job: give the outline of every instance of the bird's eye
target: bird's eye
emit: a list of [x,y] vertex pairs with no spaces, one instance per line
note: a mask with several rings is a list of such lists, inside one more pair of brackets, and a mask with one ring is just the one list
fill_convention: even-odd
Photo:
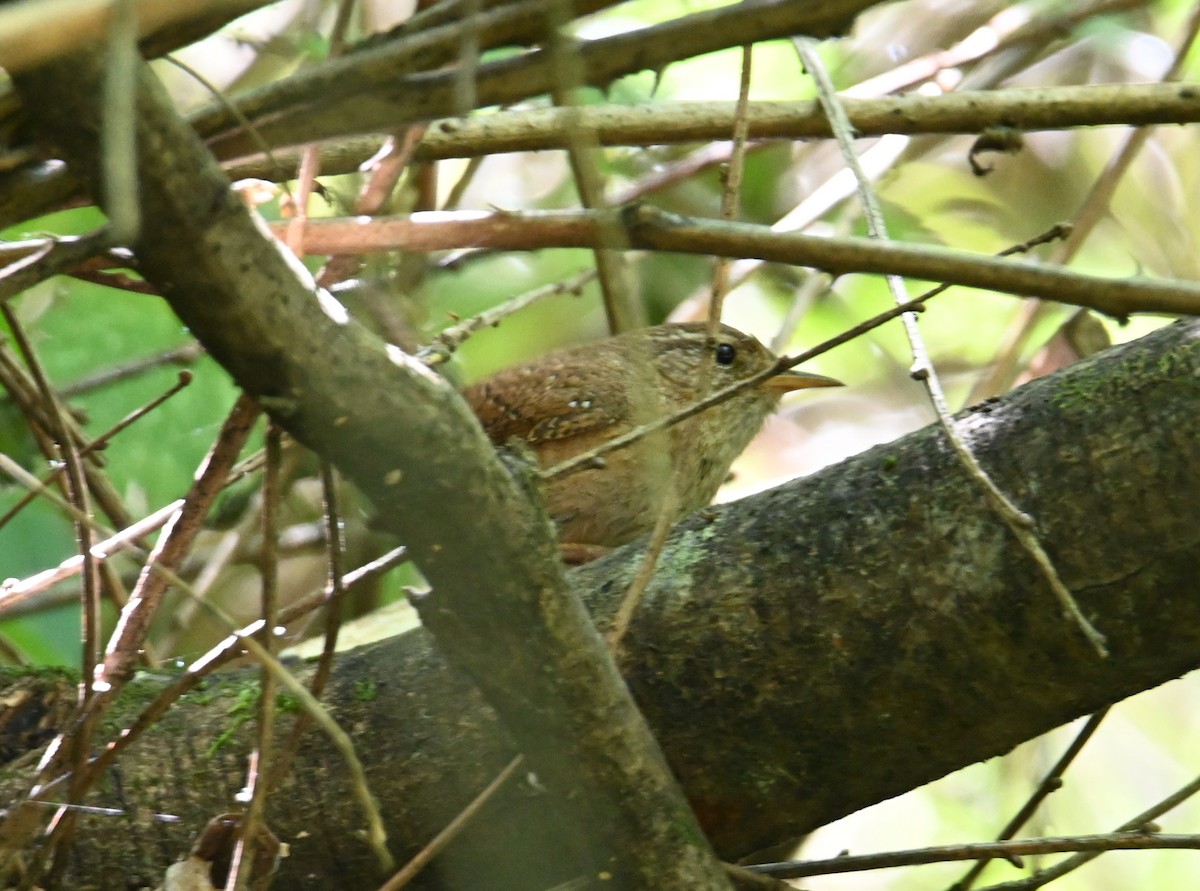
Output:
[[734,362],[736,355],[736,349],[732,344],[726,343],[722,343],[717,346],[715,356],[716,360],[719,365],[728,366]]

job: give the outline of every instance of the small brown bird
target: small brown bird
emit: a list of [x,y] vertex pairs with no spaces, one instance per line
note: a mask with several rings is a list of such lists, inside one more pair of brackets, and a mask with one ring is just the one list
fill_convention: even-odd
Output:
[[[770,367],[777,358],[753,337],[723,325],[711,336],[705,322],[655,326],[550,354],[500,371],[466,389],[463,394],[494,443],[501,446],[515,439],[533,448],[541,467],[546,469],[652,420],[688,407],[704,396]],[[788,370],[697,415],[604,456],[599,464],[547,482],[544,494],[563,543],[609,547],[621,545],[651,531],[671,486],[677,486],[675,502],[677,518],[709,504],[734,462],[787,391],[804,388],[840,386],[839,380]]]

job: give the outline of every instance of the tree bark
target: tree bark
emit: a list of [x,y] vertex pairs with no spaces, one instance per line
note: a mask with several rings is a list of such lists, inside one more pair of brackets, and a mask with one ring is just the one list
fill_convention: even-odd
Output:
[[[1179,323],[978,407],[959,418],[986,469],[1038,523],[1038,532],[1086,614],[1107,637],[1112,657],[1100,659],[1058,607],[1038,573],[955,461],[938,430],[931,427],[798,482],[691,518],[675,530],[629,633],[620,664],[718,853],[733,859],[996,754],[1082,714],[1173,678],[1200,664],[1200,600],[1193,596],[1200,538],[1193,508],[1200,496],[1200,464],[1193,420],[1200,405],[1200,322]],[[427,632],[417,631],[341,658],[330,699],[343,726],[353,727],[400,858],[418,849],[507,762],[516,749],[472,684],[444,662]],[[227,704],[250,679],[234,676],[185,701],[122,764],[120,782],[87,803],[123,807],[132,817],[85,816],[75,851],[77,876],[152,874],[190,844],[189,835],[226,804],[241,782],[244,746],[238,734],[209,754],[210,741],[231,724]],[[508,786],[422,878],[422,888],[545,888],[580,875],[560,800],[528,772]],[[319,735],[310,732],[293,780],[272,803],[271,828],[292,846],[279,886],[313,889],[368,886],[374,877],[342,766]],[[613,614],[641,554],[636,544],[572,575],[602,629]],[[182,825],[146,821],[146,809],[184,816]]]
[[[519,469],[504,466],[472,413],[451,386],[414,358],[374,337],[314,282],[301,265],[260,229],[192,129],[179,118],[151,70],[143,64],[137,71],[135,131],[141,229],[132,245],[139,268],[216,360],[287,432],[336,466],[372,500],[382,525],[400,537],[435,592],[419,608],[445,653],[482,688],[545,783],[571,804],[558,815],[578,867],[587,874],[607,876],[612,888],[729,888],[729,883],[599,636],[567,584],[549,519]],[[103,54],[97,48],[21,73],[13,79],[36,128],[89,183],[94,195],[104,192],[100,169]],[[28,839],[29,810],[23,809],[0,826],[0,849],[18,847]]]

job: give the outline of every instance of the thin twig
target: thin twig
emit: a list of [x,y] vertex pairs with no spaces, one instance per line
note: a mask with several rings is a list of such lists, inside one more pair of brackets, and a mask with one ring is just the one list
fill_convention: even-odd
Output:
[[179,512],[171,521],[156,545],[138,581],[137,595],[121,616],[109,642],[103,665],[97,672],[97,686],[104,685],[109,695],[116,692],[132,675],[137,652],[149,632],[150,623],[170,583],[162,568],[173,569],[179,565],[201,527],[214,498],[223,488],[224,481],[260,413],[260,409],[252,398],[242,395],[228,415],[217,438]]
[[107,226],[84,236],[47,239],[43,241],[23,242],[15,246],[18,252],[0,271],[0,301],[4,301],[55,275],[68,273],[92,257],[104,253],[116,244],[114,231]]
[[79,379],[61,388],[59,392],[63,397],[68,399],[133,378],[166,365],[188,365],[193,364],[205,355],[205,350],[198,343],[192,342],[152,355],[142,357],[107,367]]
[[680,488],[679,474],[687,472],[686,463],[682,463],[673,470],[674,482],[665,492],[655,523],[639,561],[636,573],[625,592],[606,635],[607,644],[614,652],[618,650],[641,600],[642,596],[652,577],[678,511],[678,492]]
[[109,22],[102,100],[103,104],[100,137],[103,199],[102,203],[112,228],[114,239],[122,245],[136,242],[141,226],[141,209],[139,201],[138,160],[136,137],[136,80],[138,67],[142,62],[137,46],[138,15],[133,0],[114,0],[112,17]]
[[[346,543],[338,494],[337,473],[328,462],[322,460],[320,468],[324,507],[323,524],[327,567],[324,638],[321,656],[309,685],[314,698],[321,699],[332,672],[342,618],[346,588],[344,561]],[[301,713],[291,728],[287,742],[282,748],[271,781],[272,788],[278,788],[290,770],[293,758],[299,747],[300,740],[310,723],[307,713]]]
[[[741,195],[741,186],[744,172],[749,126],[747,116],[749,101],[751,66],[753,54],[753,46],[744,46],[742,50],[742,58],[738,100],[735,111],[731,156],[725,171],[721,211],[721,218],[730,222],[736,218]],[[722,313],[723,302],[729,287],[729,261],[724,258],[718,258],[713,272],[712,289],[709,311],[710,333],[715,335]]]
[[426,845],[400,870],[379,888],[379,891],[398,891],[407,886],[431,860],[445,848],[495,795],[514,774],[524,761],[523,756],[518,755],[460,812]]
[[793,886],[773,877],[754,872],[751,868],[727,863],[722,864],[727,876],[732,883],[735,891],[793,891]]
[[[77,738],[80,729],[88,720],[88,715],[77,716],[47,749],[29,798],[9,808],[4,821],[4,829],[27,824],[30,815],[65,784],[69,784],[73,796],[94,784],[121,752],[160,718],[176,699],[219,665],[246,650],[272,671],[273,675],[299,700],[301,707],[313,713],[319,726],[330,736],[349,768],[355,793],[364,810],[368,825],[368,840],[384,868],[391,868],[391,858],[386,849],[386,836],[377,806],[372,799],[361,763],[355,754],[352,742],[321,706],[253,636],[267,632],[262,619],[238,629],[204,657],[191,665],[183,677],[156,699],[142,714],[137,721],[104,747],[100,755],[83,769],[62,771],[63,759],[71,757],[62,744],[64,739]],[[238,627],[220,608],[198,596],[191,586],[161,563],[150,563],[150,567],[172,585],[189,595],[230,629]],[[404,548],[399,548],[346,576],[347,586],[372,578],[404,559]],[[323,592],[282,610],[277,620],[281,623],[292,621],[325,603]],[[14,467],[23,482],[37,486],[38,481],[18,466]],[[63,501],[63,508],[85,522],[90,521],[72,505]],[[94,701],[110,698],[112,688],[94,697]],[[19,836],[22,830],[12,828]]]
[[[199,605],[226,628],[233,630],[246,652],[262,665],[298,702],[299,707],[310,714],[319,728],[324,731],[340,755],[349,774],[350,785],[367,825],[364,835],[381,868],[390,869],[395,864],[387,847],[387,834],[378,803],[371,792],[362,761],[356,753],[352,739],[327,710],[309,691],[257,638],[262,634],[274,633],[261,619],[241,630],[231,616],[207,598],[199,598]],[[195,599],[196,594],[186,582],[172,571],[157,564],[153,564],[169,583]]]
[[1146,4],[1144,0],[1078,0],[1072,3],[1036,8],[1031,4],[1025,6],[1027,17],[1012,14],[1018,7],[1008,4],[984,24],[950,47],[907,60],[893,68],[863,81],[844,91],[842,95],[855,97],[893,93],[920,82],[935,78],[940,71],[978,62],[1016,44],[1033,44],[1039,48],[1053,41],[1060,41],[1081,23],[1097,16]]
[[484,157],[474,157],[468,161],[462,173],[450,189],[442,206],[441,211],[452,211],[458,208],[467,189],[473,181],[476,175],[482,166]]
[[65,494],[75,508],[73,519],[81,558],[82,646],[81,661],[83,680],[81,705],[91,698],[93,674],[99,658],[100,638],[100,596],[97,563],[91,551],[93,540],[87,482],[77,441],[71,434],[66,418],[67,411],[55,393],[42,364],[16,315],[8,303],[0,304],[0,312],[9,328],[36,386],[59,454],[48,454],[47,458],[53,461],[61,458],[65,467]]
[[0,472],[7,474],[16,482],[34,492],[40,497],[44,498],[73,520],[84,522],[91,522],[92,526],[106,535],[116,535],[115,531],[100,522],[90,518],[74,504],[64,499],[5,453],[0,452]]
[[[264,664],[260,671],[257,731],[255,747],[251,753],[245,789],[249,790],[250,800],[239,827],[239,833],[225,887],[240,891],[247,891],[250,880],[250,865],[255,862],[260,829],[264,826],[267,802],[272,791],[272,767],[274,759],[277,682],[274,675]],[[265,441],[266,462],[262,490],[261,530],[262,542],[259,564],[261,591],[261,617],[265,630],[261,643],[268,654],[274,655],[279,598],[278,555],[276,548],[281,487],[282,430],[273,421],[268,423]]]
[[[1035,812],[1043,800],[1062,786],[1062,775],[1094,734],[1109,711],[1107,707],[1090,716],[1063,754],[1043,778],[1038,787],[1018,812],[1001,831],[997,840],[1004,841],[1011,839]],[[949,891],[967,891],[986,867],[989,859],[979,859],[962,878],[952,885]]]
[[[911,373],[913,378],[923,382],[942,428],[962,467],[983,491],[996,512],[1037,566],[1063,609],[1102,658],[1108,655],[1105,638],[1083,614],[1073,596],[1062,580],[1034,532],[1035,521],[1015,505],[1000,489],[986,472],[958,432],[950,412],[940,383],[916,323],[915,315],[905,314],[902,318],[914,358]],[[859,167],[853,146],[854,134],[812,39],[794,38],[805,66],[817,85],[817,92],[841,147],[847,164],[854,172],[860,186],[860,197],[870,233],[876,240],[887,240],[887,232],[882,212],[867,179]],[[906,303],[904,280],[897,275],[888,275],[886,280],[898,305]]]
[[[787,879],[980,858],[1013,858],[1029,855],[1074,851],[1089,859],[1111,850],[1200,849],[1200,835],[1161,835],[1134,827],[1103,835],[1037,838],[998,842],[940,846],[870,855],[843,856],[817,861],[800,861],[755,865],[747,868],[768,875]],[[1023,880],[989,887],[987,891],[1027,887]]]
[[[244,628],[239,627],[227,613],[211,601],[199,597],[188,583],[162,564],[153,563],[154,571],[161,574],[165,581],[199,602],[202,608],[233,633],[222,646],[244,650],[268,670],[279,683],[298,701],[299,707],[310,713],[318,726],[325,732],[341,756],[350,776],[351,788],[367,822],[365,837],[381,868],[390,870],[394,864],[386,845],[387,835],[379,808],[370,791],[362,761],[356,754],[352,740],[323,706],[256,638],[271,631],[260,618]],[[9,807],[5,821],[24,821],[31,807],[35,807],[64,782],[69,782],[74,792],[77,782],[86,786],[96,782],[104,767],[111,764],[120,743],[131,733],[124,729],[121,739],[109,744],[105,751],[83,770],[64,772],[60,770],[62,759],[60,743],[52,743],[43,759],[39,776],[29,796],[17,806]],[[74,734],[81,721],[78,717],[58,736],[60,741]],[[194,662],[189,672],[199,673],[206,667]],[[294,608],[279,615],[281,622],[295,612]]]
[[[244,653],[243,640],[249,636],[260,632],[263,626],[261,620],[256,620],[226,637],[189,665],[173,683],[161,691],[158,695],[119,736],[109,741],[88,766],[89,784],[108,771],[122,752],[130,746],[155,724],[175,702],[218,668],[239,657]],[[401,546],[378,558],[346,574],[345,584],[348,590],[377,578],[407,559],[406,550]],[[287,624],[326,604],[326,592],[322,590],[301,599],[280,611],[279,620],[280,624]],[[47,785],[47,791],[52,791],[54,783]]]
[[[606,207],[603,181],[595,160],[600,147],[595,133],[579,113],[575,90],[585,82],[574,40],[564,31],[571,18],[571,9],[568,0],[551,3],[548,44],[551,62],[556,70],[551,95],[566,116],[567,156],[582,207],[591,211]],[[618,218],[611,218],[599,227],[596,239],[592,245],[601,292],[611,334],[617,334],[642,326],[642,309],[633,301],[628,281],[628,270],[620,252],[628,248],[628,238]]]
[[[1050,264],[1064,266],[1072,260],[1109,210],[1111,200],[1120,182],[1154,131],[1148,125],[1132,128],[1124,142],[1091,187],[1073,218],[1071,236],[1045,260]],[[1002,392],[1011,385],[1021,355],[1038,322],[1051,307],[1044,302],[1031,302],[1023,307],[989,367],[973,385],[968,396],[968,403],[974,403],[988,396]],[[1200,32],[1200,5],[1193,10],[1168,70],[1163,77],[1163,83],[1177,82],[1181,75],[1185,61]]]
[[[127,415],[113,426],[79,450],[80,458],[85,457],[92,452],[105,449],[112,438],[155,409],[190,384],[192,377],[190,372],[182,371],[176,384],[164,393]],[[65,465],[60,465],[41,478],[41,486],[36,490],[29,490],[11,507],[0,518],[1,529],[38,496],[39,492],[60,476],[66,469]],[[0,609],[3,609],[3,593],[0,593]],[[0,586],[0,592],[7,590]],[[95,552],[96,546],[91,549]]]
[[482,30],[481,26],[482,0],[461,0],[461,10],[459,14],[458,23],[461,29],[461,38],[457,45],[458,63],[456,67],[455,102],[457,114],[465,117],[477,107],[476,80],[482,52]]
[[443,330],[417,353],[417,358],[431,366],[445,362],[471,334],[482,329],[498,325],[502,319],[542,299],[563,294],[579,294],[582,288],[597,278],[598,274],[596,268],[587,269],[568,279],[538,287]]
[[[285,242],[297,257],[303,257],[303,236],[304,224],[308,217],[308,205],[310,197],[318,185],[317,178],[321,164],[320,148],[318,143],[309,143],[302,152],[297,179],[297,194],[293,202],[294,216],[289,220]],[[335,19],[330,36],[330,45],[327,58],[331,60],[343,55],[346,47],[345,36],[355,4],[353,0],[342,0],[338,4]],[[318,276],[318,284],[326,287],[326,282],[320,281]]]
[[[606,636],[610,648],[617,649],[627,631],[644,593],[654,573],[678,511],[679,503],[678,494],[686,484],[682,474],[694,472],[689,461],[681,460],[672,470],[672,480],[658,509],[656,520],[639,561],[638,569],[625,592]],[[745,113],[749,99],[752,47],[747,45],[743,48],[737,117],[734,124],[734,151],[726,172],[722,200],[721,217],[727,220],[735,219],[740,198],[748,129]],[[714,268],[708,320],[710,334],[715,336],[719,326],[727,284],[728,262],[718,257]],[[702,366],[697,392],[701,395],[710,394],[712,379],[710,364]],[[697,442],[683,443],[683,449],[697,450],[703,446]],[[650,398],[658,398],[658,394],[648,394]]]
[[289,183],[291,176],[291,168],[283,165],[276,159],[271,146],[254,125],[239,108],[223,91],[194,68],[171,54],[162,57],[165,61],[177,67],[199,83],[217,100],[218,104],[236,120],[241,128],[250,136],[251,140],[275,172],[276,179],[289,199],[294,201]]
[[[139,580],[138,597],[127,603],[110,640],[104,663],[97,663],[84,677],[91,695],[84,700],[83,706],[47,749],[39,766],[30,799],[40,799],[47,783],[58,776],[68,775],[68,803],[79,802],[92,780],[85,769],[91,740],[103,713],[132,675],[155,608],[170,583],[191,590],[171,569],[193,536],[206,508],[197,516],[200,504],[207,505],[220,487],[211,484],[214,477],[224,479],[258,409],[248,397],[243,397],[227,422],[200,475],[179,512],[172,519],[172,530],[162,536]],[[78,524],[88,531],[79,537],[86,547],[83,566],[94,565],[90,544],[96,525],[85,511],[71,505]],[[25,824],[31,818],[29,807],[11,808],[4,825]],[[51,832],[60,826],[69,831],[75,813],[60,810],[51,822]],[[51,869],[55,871],[64,868],[61,857],[56,853]],[[56,851],[62,848],[61,841],[55,845]]]
[[[1,303],[0,313],[8,327],[35,384],[54,442],[46,457],[52,460],[61,459],[65,464],[64,492],[72,507],[73,526],[81,558],[81,655],[82,677],[78,697],[79,714],[85,714],[96,700],[93,676],[98,662],[100,643],[100,582],[97,561],[91,551],[94,535],[87,477],[76,439],[72,436],[65,408],[55,392],[44,367],[16,314],[9,303]],[[67,737],[60,737],[57,746],[47,752],[54,770],[68,769],[72,776],[67,797],[69,804],[81,802],[85,789],[78,779],[87,759],[95,721],[76,721],[76,732]],[[77,812],[59,809],[48,827],[51,842],[38,857],[49,851],[51,855],[50,875],[58,879],[66,868],[67,854],[76,823]]]
[[338,476],[332,465],[323,461],[321,465],[321,477],[324,507],[323,516],[327,555],[327,598],[323,652],[310,687],[315,697],[320,697],[330,676],[342,618],[346,588],[344,563],[346,550],[344,526],[338,493]]
[[[1099,848],[1082,852],[1024,879],[985,887],[982,891],[1032,891],[1084,865],[1111,848]],[[1117,827],[1114,833],[1142,833],[1159,817],[1200,792],[1200,775],[1194,780],[1146,810]],[[1154,834],[1146,834],[1146,838],[1155,838]],[[1132,834],[1131,838],[1143,837]]]
[[319,147],[315,144],[309,144],[303,151],[297,172],[294,196],[290,197],[291,215],[285,224],[285,234],[283,240],[290,251],[298,257],[304,257],[304,247],[303,243],[305,224],[308,218],[308,205],[315,188],[320,162]]
[[1036,264],[1004,262],[985,255],[933,245],[883,242],[861,237],[822,237],[794,232],[777,232],[761,225],[686,217],[640,203],[618,211],[451,212],[377,218],[365,224],[343,219],[311,220],[306,229],[306,249],[314,253],[445,250],[467,246],[527,250],[555,247],[587,247],[594,243],[606,221],[618,216],[633,250],[748,257],[826,270],[836,275],[853,273],[894,274],[1027,297],[1038,297],[1090,308],[1122,320],[1134,313],[1183,315],[1200,314],[1200,287],[1195,282],[1144,277],[1104,277]]

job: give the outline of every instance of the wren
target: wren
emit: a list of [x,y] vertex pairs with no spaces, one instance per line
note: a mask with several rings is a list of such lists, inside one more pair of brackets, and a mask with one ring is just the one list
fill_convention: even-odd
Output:
[[[464,396],[495,445],[521,440],[533,450],[541,467],[546,469],[652,420],[688,407],[703,397],[772,366],[777,357],[754,338],[722,324],[712,336],[705,322],[658,325],[553,353],[500,371],[464,390]],[[546,483],[543,492],[562,543],[607,548],[626,543],[651,531],[672,485],[676,518],[708,505],[735,461],[788,390],[841,385],[839,380],[787,370],[682,422],[605,455],[597,464]]]

